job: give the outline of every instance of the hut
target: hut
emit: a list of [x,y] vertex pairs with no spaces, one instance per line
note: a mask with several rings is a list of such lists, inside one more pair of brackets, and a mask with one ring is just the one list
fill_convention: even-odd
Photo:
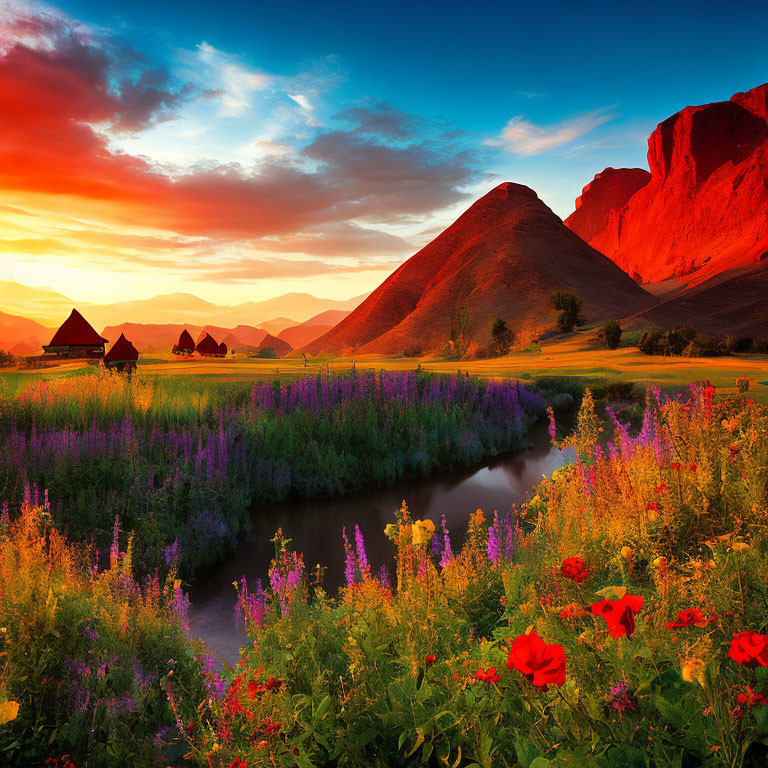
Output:
[[173,346],[172,353],[178,355],[192,355],[195,350],[195,343],[188,330],[184,329],[180,335],[178,343]]
[[228,349],[227,344],[222,341],[218,346],[218,356],[224,357],[227,355]]
[[55,333],[48,345],[43,345],[44,354],[61,358],[91,358],[100,359],[104,357],[107,340],[99,335],[94,329],[74,307],[71,314]]
[[120,372],[129,372],[135,369],[139,355],[138,351],[134,345],[121,333],[119,338],[106,354],[103,360],[106,367],[115,369]]
[[201,356],[218,356],[219,352],[219,345],[209,333],[206,333],[205,337],[200,341],[198,343],[195,349]]

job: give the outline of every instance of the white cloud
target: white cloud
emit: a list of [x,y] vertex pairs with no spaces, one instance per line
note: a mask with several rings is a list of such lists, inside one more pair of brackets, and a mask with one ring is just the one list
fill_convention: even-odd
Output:
[[251,106],[251,93],[267,90],[272,84],[273,80],[269,75],[262,72],[247,69],[236,62],[235,57],[218,50],[203,41],[198,47],[198,53],[202,62],[212,69],[214,78],[215,88],[220,91],[221,116],[234,117],[244,114]]
[[616,114],[610,111],[614,107],[604,107],[585,114],[572,117],[552,125],[542,126],[536,125],[527,120],[524,115],[518,115],[509,120],[498,139],[485,140],[487,146],[497,146],[521,156],[539,155],[570,143],[581,137],[614,118]]

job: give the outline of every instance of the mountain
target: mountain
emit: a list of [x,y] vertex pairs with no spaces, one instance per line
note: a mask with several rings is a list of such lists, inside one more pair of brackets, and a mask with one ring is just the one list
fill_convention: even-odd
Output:
[[331,329],[333,325],[312,325],[306,324],[291,327],[285,329],[278,334],[278,338],[290,344],[292,348],[298,349],[320,337]]
[[768,257],[768,83],[746,92],[736,94],[728,101],[688,107],[660,123],[648,139],[649,175],[646,182],[625,200],[625,193],[642,180],[637,169],[607,169],[585,188],[575,212],[565,220],[566,225],[643,284],[670,281],[673,289],[698,285],[727,270],[756,265]]
[[633,318],[634,321],[648,321],[663,328],[687,325],[692,326],[701,332],[717,335],[727,333],[738,336],[768,337],[768,261],[755,266],[738,268],[721,273],[665,301]]
[[[347,316],[351,313],[352,310],[327,310],[311,318],[300,325],[311,326],[317,326],[326,325],[331,327],[336,325]],[[365,298],[366,297],[362,297],[361,301]]]
[[260,349],[272,348],[275,352],[277,358],[280,358],[292,351],[293,347],[289,343],[284,340],[271,335],[272,334],[267,334],[264,338],[259,346]]
[[408,260],[343,321],[301,350],[309,352],[401,354],[405,349],[434,350],[446,348],[455,312],[463,306],[469,311],[466,333],[479,346],[491,343],[492,318],[499,315],[513,329],[552,322],[554,318],[549,296],[558,289],[572,289],[584,298],[584,312],[589,321],[624,316],[648,308],[656,301],[624,272],[571,231],[528,187],[508,182],[497,187],[475,203],[432,242]]
[[279,317],[258,324],[260,327],[265,329],[268,332],[276,335],[286,328],[292,327],[301,324],[296,321],[285,317]]
[[37,354],[42,353],[42,344],[48,344],[57,328],[45,326],[34,320],[9,314],[4,312],[0,312],[0,349],[19,356]]
[[0,281],[0,304],[6,312],[30,318],[46,325],[57,326],[63,322],[76,304],[93,327],[114,326],[139,319],[145,324],[158,325],[190,323],[200,327],[210,324],[228,328],[238,325],[259,326],[273,318],[269,330],[275,334],[284,328],[302,323],[325,311],[351,311],[366,297],[360,296],[345,300],[326,299],[303,293],[291,293],[261,301],[250,301],[235,305],[222,305],[211,303],[189,293],[169,293],[141,300],[101,304],[77,302],[51,289],[30,287],[10,281]]
[[187,324],[167,324],[135,323],[127,322],[117,325],[104,327],[101,333],[111,344],[115,343],[122,333],[141,353],[150,352],[169,352],[173,346],[179,339],[181,333],[185,328],[189,332],[193,339],[197,339],[202,330],[202,326]]

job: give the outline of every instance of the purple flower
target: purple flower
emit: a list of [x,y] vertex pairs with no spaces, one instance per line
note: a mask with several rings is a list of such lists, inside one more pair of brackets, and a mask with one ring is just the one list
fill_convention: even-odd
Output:
[[117,514],[114,521],[113,540],[110,552],[110,568],[114,568],[117,564],[119,555],[119,545],[118,541],[119,529],[119,517]]
[[171,546],[166,546],[164,551],[165,555],[165,562],[167,566],[174,564],[178,561],[179,553],[178,538],[176,538]]
[[494,525],[488,528],[488,533],[487,554],[490,561],[494,564],[498,564],[500,560],[500,555],[499,540],[496,534],[496,526]]
[[441,525],[443,533],[443,550],[439,565],[444,568],[453,560],[454,556],[452,551],[448,527],[445,514],[443,512]]
[[620,682],[610,690],[609,694],[611,698],[610,705],[619,712],[622,713],[628,709],[634,710],[635,708],[630,699],[627,692],[627,687],[624,682]]
[[384,564],[382,564],[380,569],[379,576],[379,581],[381,586],[387,589],[391,589],[391,582],[388,567]]
[[355,539],[357,559],[362,578],[366,578],[369,574],[369,566],[366,554],[364,539],[358,524],[355,524]]
[[347,586],[351,586],[355,580],[355,556],[346,534],[346,528],[344,527],[342,532],[346,556],[345,557],[345,577]]

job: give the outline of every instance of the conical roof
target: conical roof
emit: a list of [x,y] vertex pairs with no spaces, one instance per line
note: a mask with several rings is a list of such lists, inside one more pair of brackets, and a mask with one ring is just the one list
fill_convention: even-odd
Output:
[[206,334],[206,336],[197,344],[196,351],[202,355],[214,355],[218,354],[219,345],[210,334]]
[[180,335],[179,340],[177,345],[178,349],[184,349],[195,350],[195,343],[191,335],[187,329],[184,329]]
[[100,345],[108,342],[106,339],[102,338],[77,310],[73,308],[72,312],[68,318],[58,329],[51,340],[48,346],[54,347],[61,346],[81,346]]
[[119,338],[106,354],[104,358],[105,363],[129,361],[134,361],[138,360],[139,355],[138,351],[132,343],[125,338],[122,332]]

